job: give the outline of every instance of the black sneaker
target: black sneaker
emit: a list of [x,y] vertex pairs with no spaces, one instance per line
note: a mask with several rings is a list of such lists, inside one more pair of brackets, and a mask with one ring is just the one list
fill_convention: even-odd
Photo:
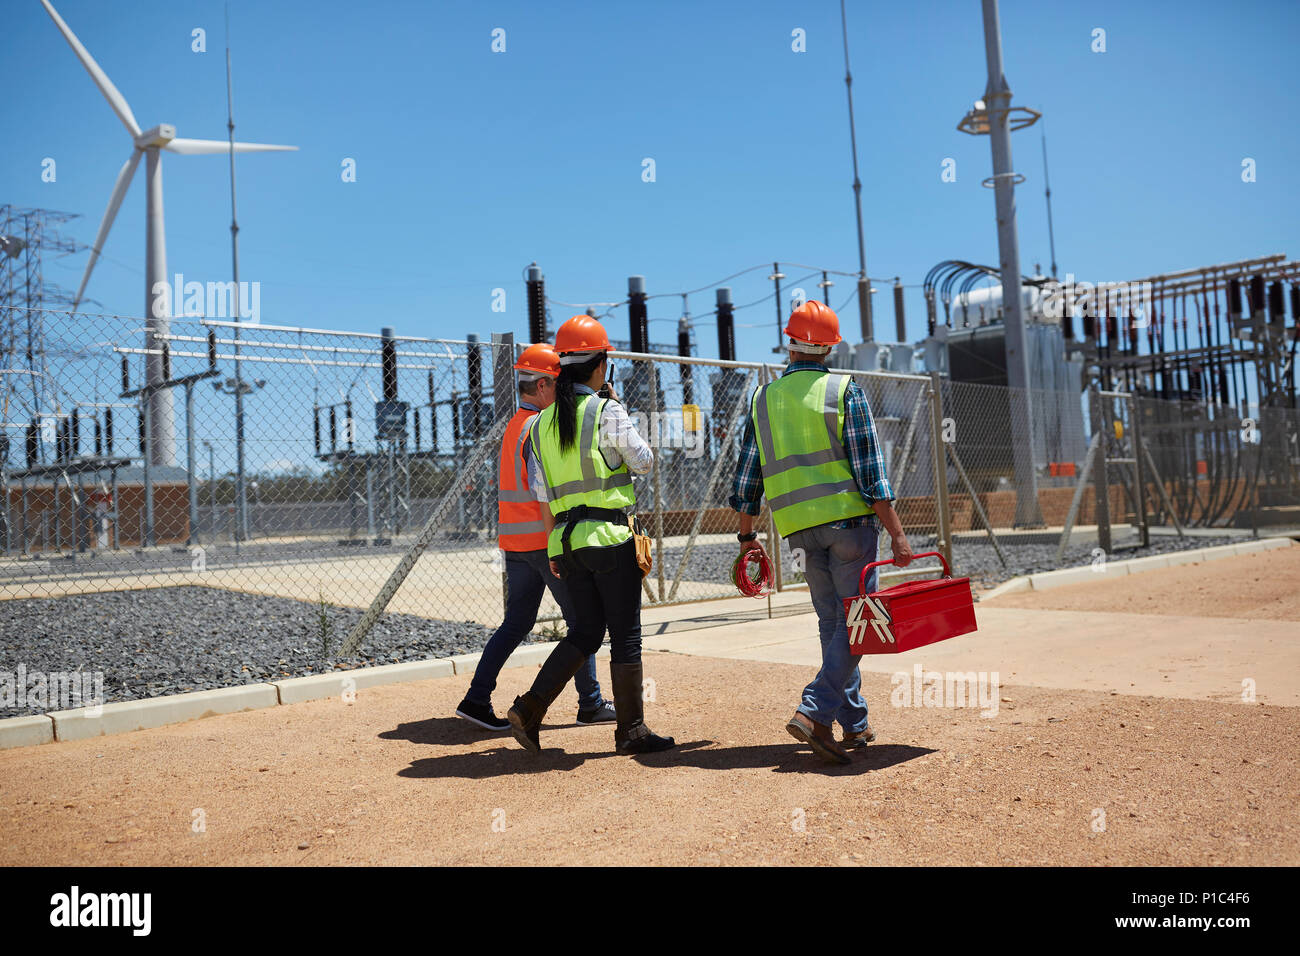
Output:
[[484,706],[475,704],[467,700],[463,700],[458,706],[455,712],[457,716],[483,729],[496,732],[501,732],[511,729],[509,721],[496,716],[491,706]]
[[612,702],[602,701],[597,707],[591,710],[579,710],[577,716],[577,723],[587,725],[615,722],[617,718],[617,712]]

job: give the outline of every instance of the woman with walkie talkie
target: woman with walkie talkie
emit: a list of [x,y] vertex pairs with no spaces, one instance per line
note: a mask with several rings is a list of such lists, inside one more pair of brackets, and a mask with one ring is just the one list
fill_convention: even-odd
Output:
[[561,366],[554,403],[536,417],[530,429],[526,450],[530,484],[541,503],[552,572],[566,580],[577,621],[542,666],[530,690],[516,699],[508,714],[514,736],[527,750],[540,751],[539,728],[547,709],[590,654],[597,652],[608,628],[611,641],[611,673],[617,719],[616,750],[624,755],[654,752],[674,747],[674,739],[653,734],[643,720],[640,607],[642,572],[628,515],[635,502],[631,475],[650,472],[654,454],[633,425],[607,380],[607,352],[612,349],[605,329],[593,316],[579,315],[565,322],[557,332],[555,347]]

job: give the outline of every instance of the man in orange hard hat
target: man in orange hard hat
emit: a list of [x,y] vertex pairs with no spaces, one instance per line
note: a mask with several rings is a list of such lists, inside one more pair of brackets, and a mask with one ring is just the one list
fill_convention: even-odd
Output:
[[[787,325],[789,363],[778,380],[759,387],[753,395],[729,505],[739,513],[741,551],[763,550],[752,527],[764,495],[778,532],[803,559],[803,570],[818,618],[823,667],[807,688],[786,729],[827,762],[848,763],[848,751],[865,745],[875,738],[861,694],[858,658],[851,655],[842,600],[857,595],[860,570],[877,556],[877,521],[891,535],[894,563],[904,567],[912,561],[912,551],[891,503],[894,498],[866,396],[848,374],[828,372],[825,364],[832,347],[841,341],[837,315],[827,306],[813,299],[792,312]],[[867,593],[875,590],[876,573],[873,568],[866,581]],[[841,723],[844,739],[835,741],[832,723]]]
[[[529,489],[524,451],[525,440],[535,417],[555,401],[555,380],[560,371],[559,355],[548,344],[534,344],[524,350],[513,368],[518,372],[519,407],[507,426],[500,452],[498,493],[498,544],[505,557],[507,597],[504,621],[485,646],[466,696],[456,709],[456,715],[482,728],[495,731],[510,730],[510,722],[495,715],[490,701],[501,667],[535,625],[542,597],[549,587],[571,631],[574,626],[574,609],[565,583],[551,572],[547,556],[547,537],[538,500]],[[586,659],[573,677],[579,697],[578,722],[583,724],[612,723],[616,716],[614,706],[602,698],[593,654]]]

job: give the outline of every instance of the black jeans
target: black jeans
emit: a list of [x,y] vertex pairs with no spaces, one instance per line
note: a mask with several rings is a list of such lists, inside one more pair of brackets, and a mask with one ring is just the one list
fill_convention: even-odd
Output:
[[588,547],[572,551],[569,561],[560,560],[573,609],[574,623],[565,639],[586,655],[593,654],[600,648],[607,628],[611,639],[611,660],[615,663],[638,663],[641,658],[641,634],[640,609],[642,576],[636,558],[634,541],[630,540],[613,547]]

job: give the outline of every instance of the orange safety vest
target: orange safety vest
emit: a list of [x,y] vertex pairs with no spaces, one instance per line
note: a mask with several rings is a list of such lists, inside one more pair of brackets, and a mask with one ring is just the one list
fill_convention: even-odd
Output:
[[520,407],[507,425],[500,451],[498,491],[498,542],[501,550],[511,552],[542,550],[547,547],[547,537],[542,521],[540,505],[529,489],[523,450],[529,427],[537,412]]

